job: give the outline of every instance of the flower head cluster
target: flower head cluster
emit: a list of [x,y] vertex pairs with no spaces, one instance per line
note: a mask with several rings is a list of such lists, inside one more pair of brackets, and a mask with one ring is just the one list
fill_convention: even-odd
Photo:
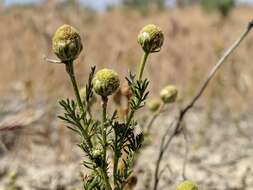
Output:
[[176,87],[177,86],[171,85],[169,85],[167,86],[160,91],[160,97],[165,104],[167,104],[175,102],[177,97],[178,91]]
[[176,189],[177,190],[198,190],[198,188],[196,184],[189,180],[185,180],[187,181],[184,181],[179,184],[178,185]]
[[158,99],[153,99],[149,101],[148,100],[147,105],[148,109],[152,112],[154,112],[158,110],[161,105],[161,101]]
[[120,82],[118,74],[114,71],[109,69],[103,69],[99,71],[95,74],[95,76],[93,80],[94,89],[97,94],[103,97],[105,97],[109,96],[117,90],[120,85]]
[[54,52],[57,56],[62,62],[72,61],[76,59],[82,50],[83,47],[82,44],[79,32],[74,27],[65,24],[65,25],[62,26],[58,28],[54,35],[52,42],[53,50]]
[[142,29],[139,34],[137,40],[138,42],[146,53],[148,53],[159,52],[163,44],[164,40],[164,36],[162,30],[157,26],[152,24],[148,24],[143,28]]

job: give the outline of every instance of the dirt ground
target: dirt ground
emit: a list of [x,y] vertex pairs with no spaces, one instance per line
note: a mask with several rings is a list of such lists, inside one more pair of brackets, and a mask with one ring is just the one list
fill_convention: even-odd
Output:
[[[200,185],[200,189],[215,190],[249,190],[253,188],[253,175],[252,164],[253,158],[252,131],[252,112],[246,114],[235,120],[229,119],[224,120],[222,115],[217,113],[210,116],[203,112],[204,107],[196,107],[187,117],[185,123],[188,133],[187,147],[183,136],[179,136],[174,140],[166,154],[162,166],[165,170],[161,178],[160,189],[175,189],[175,184],[182,179],[183,164],[186,147],[190,148],[186,166],[185,177],[193,180]],[[79,141],[75,137],[52,117],[52,121],[46,127],[45,123],[49,119],[47,114],[41,115],[39,119],[24,127],[1,132],[0,189],[4,189],[12,183],[14,178],[17,189],[55,190],[62,189],[72,190],[80,188],[80,174],[82,153],[75,144]],[[146,137],[148,144],[142,151],[138,158],[134,173],[138,176],[138,183],[136,189],[143,190],[152,187],[153,174],[154,170],[155,162],[157,158],[161,137],[171,121],[173,117],[168,115],[173,115],[169,108],[169,113],[163,114],[155,123],[150,137]],[[42,105],[36,110],[44,110],[46,106]],[[14,114],[16,118],[19,114]]]

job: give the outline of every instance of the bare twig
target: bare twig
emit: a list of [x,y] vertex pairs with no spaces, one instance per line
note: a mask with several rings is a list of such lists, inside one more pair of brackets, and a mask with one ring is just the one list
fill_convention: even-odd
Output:
[[[224,64],[227,59],[234,51],[240,44],[250,32],[253,26],[253,19],[248,25],[244,32],[241,35],[238,40],[236,40],[232,46],[228,49],[217,63],[211,70],[198,91],[191,101],[179,112],[179,116],[174,123],[173,128],[174,130],[172,134],[165,133],[162,139],[159,155],[156,164],[154,184],[153,190],[157,190],[157,189],[159,182],[159,176],[160,164],[162,160],[164,153],[168,148],[174,137],[181,133],[182,129],[181,125],[185,115],[191,108],[193,108],[196,102],[201,96],[207,87],[209,83],[216,73],[220,67]],[[164,140],[168,136],[169,136],[167,140],[168,141]]]

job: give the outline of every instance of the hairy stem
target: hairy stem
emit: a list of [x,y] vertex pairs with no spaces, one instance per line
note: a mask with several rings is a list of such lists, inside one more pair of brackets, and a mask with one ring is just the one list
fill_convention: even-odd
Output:
[[114,161],[113,170],[114,184],[114,188],[117,187],[117,177],[118,165],[120,154],[118,150],[117,141],[118,143],[118,137],[116,133],[115,136],[115,143],[114,148],[115,146]]
[[107,108],[108,98],[106,97],[102,97],[102,130],[103,146],[103,177],[105,181],[106,189],[106,190],[110,190],[112,189],[109,182],[109,178],[107,172],[107,128],[106,124],[107,118]]
[[84,107],[82,103],[79,91],[76,80],[74,72],[73,61],[70,61],[64,65],[66,65],[66,70],[69,75],[69,76],[71,80],[74,91],[76,98],[81,114],[83,115],[85,114]]
[[[70,62],[65,63],[66,70],[71,80],[75,95],[80,111],[83,117],[86,118],[85,112],[86,113],[84,110],[84,106],[81,100],[80,94],[79,91],[76,80],[74,70],[73,61],[68,61]],[[87,132],[84,133],[85,141],[86,139],[90,148],[92,147],[92,144],[90,139],[87,133]]]
[[144,70],[145,66],[149,53],[145,52],[144,52],[142,57],[141,60],[138,71],[138,76],[137,74],[138,80],[140,80],[142,79],[142,77]]

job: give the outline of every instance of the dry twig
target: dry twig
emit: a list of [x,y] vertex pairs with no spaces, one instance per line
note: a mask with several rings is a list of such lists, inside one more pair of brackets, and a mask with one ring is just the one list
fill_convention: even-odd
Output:
[[153,190],[157,190],[159,182],[160,170],[160,164],[162,160],[164,154],[167,149],[174,138],[175,137],[181,133],[183,128],[181,126],[184,117],[189,110],[192,109],[197,101],[201,96],[207,87],[212,78],[213,78],[220,67],[224,64],[227,59],[234,51],[240,44],[250,32],[253,26],[253,19],[248,25],[245,30],[241,35],[238,40],[236,40],[232,46],[228,49],[217,63],[211,70],[198,91],[191,101],[182,109],[180,110],[178,118],[174,119],[176,120],[172,122],[173,131],[172,134],[166,132],[162,138],[162,141],[160,146],[160,150],[156,164]]

